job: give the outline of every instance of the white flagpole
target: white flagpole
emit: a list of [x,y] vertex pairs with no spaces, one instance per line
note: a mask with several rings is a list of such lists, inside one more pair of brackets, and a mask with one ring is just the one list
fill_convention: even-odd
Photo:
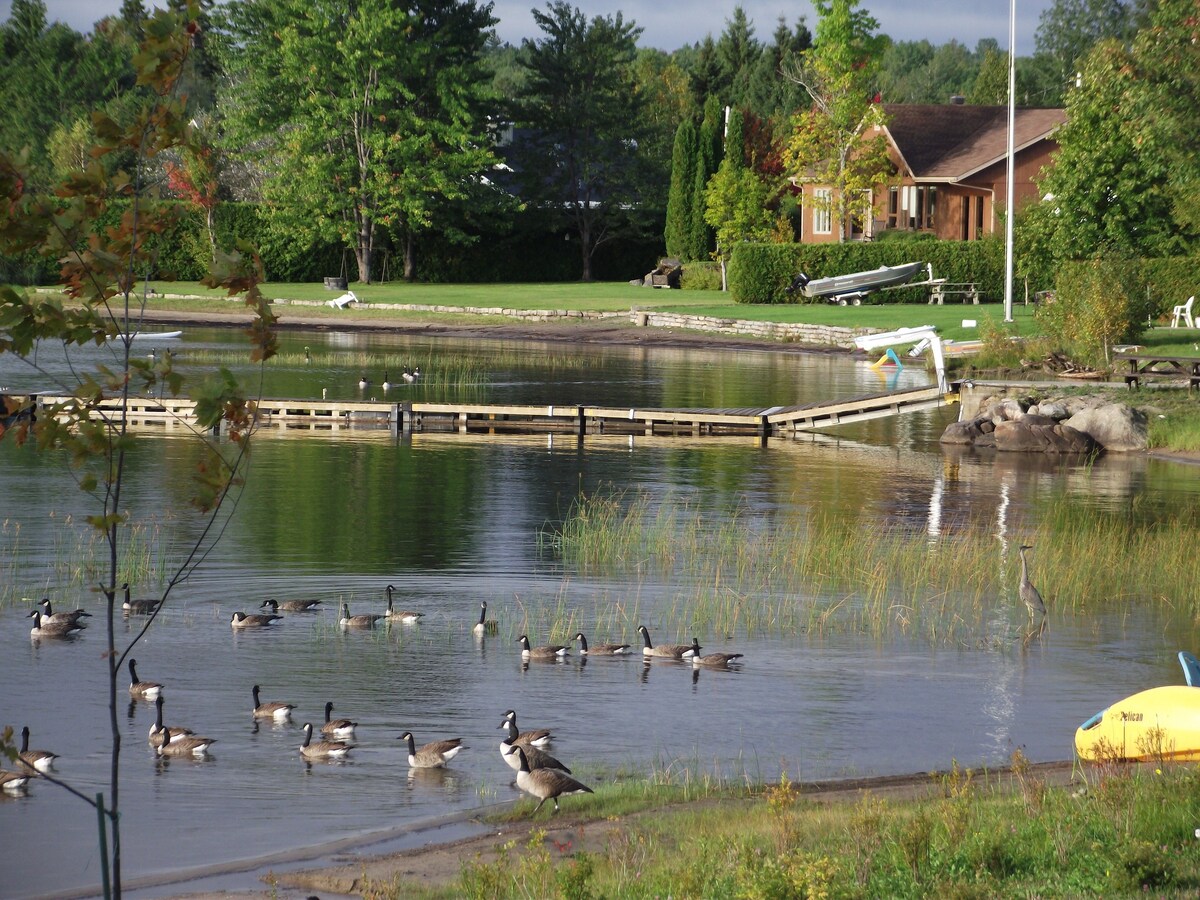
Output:
[[1004,319],[1005,323],[1013,321],[1013,237],[1015,165],[1014,160],[1015,88],[1015,73],[1016,63],[1015,40],[1016,0],[1010,0],[1009,58],[1008,114],[1006,203],[1005,220],[1005,276],[1004,299]]

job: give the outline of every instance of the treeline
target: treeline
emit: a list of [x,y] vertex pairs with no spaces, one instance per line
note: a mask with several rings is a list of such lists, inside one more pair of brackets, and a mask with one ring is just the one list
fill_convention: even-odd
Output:
[[[704,193],[726,154],[727,108],[740,146],[722,189],[732,199],[749,183],[746,170],[777,181],[784,176],[783,144],[811,99],[796,80],[782,76],[815,45],[807,22],[778,20],[765,40],[740,7],[735,7],[717,36],[668,52],[640,47],[641,29],[620,14],[588,17],[562,0],[533,11],[540,34],[515,47],[496,40],[491,7],[471,0],[436,0],[400,6],[389,0],[365,0],[350,7],[334,0],[203,0],[183,81],[191,124],[201,138],[187,155],[163,155],[145,176],[196,211],[190,230],[160,256],[162,272],[192,272],[226,241],[241,238],[263,248],[267,278],[290,281],[349,265],[351,278],[470,279],[635,277],[664,249],[702,260],[715,250],[716,229],[705,221]],[[27,154],[36,178],[48,186],[90,167],[115,168],[117,154],[97,155],[91,112],[99,109],[120,123],[132,116],[140,95],[135,54],[149,20],[141,0],[125,0],[118,15],[99,20],[88,35],[49,20],[44,0],[15,0],[0,33],[0,152]],[[887,102],[1000,101],[1006,88],[1006,59],[994,40],[980,41],[972,51],[955,42],[939,46],[877,39],[875,94]],[[1059,105],[1079,55],[1105,36],[1128,40],[1144,15],[1139,5],[1106,0],[1101,18],[1095,0],[1058,0],[1042,20],[1036,55],[1019,61],[1019,94],[1026,105]],[[4,277],[47,277],[39,267],[9,259]],[[668,211],[671,184],[691,198],[674,218]],[[789,214],[787,196],[771,199],[776,223]],[[859,0],[818,3],[822,15],[839,6],[853,9]]]

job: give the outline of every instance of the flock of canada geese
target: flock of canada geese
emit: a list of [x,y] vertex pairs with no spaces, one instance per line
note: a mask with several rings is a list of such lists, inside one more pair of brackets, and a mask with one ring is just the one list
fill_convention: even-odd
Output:
[[[573,776],[569,768],[545,750],[554,737],[549,729],[519,730],[515,710],[509,709],[499,727],[507,732],[499,747],[504,762],[515,771],[517,788],[539,799],[534,814],[550,799],[559,811],[558,797],[593,791]],[[163,724],[163,684],[139,678],[136,659],[128,659],[129,693],[133,700],[155,703],[156,720],[149,730],[148,741],[160,757],[205,758],[215,741],[184,727]],[[344,718],[332,718],[334,704],[327,701],[317,740],[311,722],[303,725],[304,738],[298,752],[306,760],[342,759],[353,750],[357,722]],[[660,659],[690,661],[693,667],[723,668],[740,664],[743,653],[703,653],[696,637],[691,644],[653,644],[644,624],[638,628],[642,641],[641,655],[645,660]],[[22,729],[18,771],[0,771],[0,789],[12,794],[23,791],[30,778],[51,771],[58,754],[29,748],[29,728]],[[91,615],[82,609],[55,613],[47,597],[28,616],[34,620],[31,638],[69,638],[87,626],[82,620]],[[317,611],[321,600],[263,601],[258,613],[233,612],[230,625],[234,630],[271,628],[286,618],[280,612],[300,613]],[[407,760],[412,769],[444,768],[465,747],[462,738],[439,740],[418,746],[411,731],[398,737],[407,743]],[[370,629],[381,623],[418,624],[424,613],[394,606],[394,585],[386,586],[387,606],[383,614],[351,614],[347,603],[341,603],[338,625],[347,629]],[[290,721],[295,704],[281,701],[262,701],[259,684],[252,687],[252,718],[280,723]],[[581,656],[610,656],[637,655],[629,643],[589,643],[582,631],[573,636]],[[573,645],[532,646],[526,634],[518,638],[522,660],[557,660],[569,655]],[[124,584],[123,612],[127,615],[147,615],[157,610],[158,600],[131,600],[129,584]],[[471,631],[478,638],[499,632],[496,620],[487,618],[487,602],[481,602],[478,620]]]

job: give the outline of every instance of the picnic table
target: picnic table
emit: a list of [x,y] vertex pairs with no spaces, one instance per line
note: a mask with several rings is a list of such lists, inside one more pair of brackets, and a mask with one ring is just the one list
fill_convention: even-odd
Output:
[[981,302],[976,282],[949,282],[944,279],[935,279],[930,282],[931,290],[929,304],[943,305],[946,297],[961,296],[963,304],[970,302],[977,305]]
[[1200,383],[1200,357],[1187,357],[1145,354],[1141,353],[1114,354],[1113,361],[1126,362],[1128,367],[1124,377],[1125,384],[1131,389],[1138,388],[1141,381],[1165,379],[1176,380],[1187,379],[1189,392]]

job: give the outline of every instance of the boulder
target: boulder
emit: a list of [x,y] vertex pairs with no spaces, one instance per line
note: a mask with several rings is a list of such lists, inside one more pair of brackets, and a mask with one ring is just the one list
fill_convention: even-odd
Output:
[[1043,416],[1056,420],[1060,420],[1068,418],[1069,414],[1064,403],[1054,400],[1046,400],[1029,408],[1028,414]]
[[1086,453],[1093,453],[1101,449],[1089,435],[1063,424],[1046,425],[1030,424],[1024,421],[999,423],[996,427],[994,435],[996,449],[1009,452]]
[[985,434],[982,429],[982,425],[986,423],[990,430],[992,424],[989,419],[976,418],[971,420],[959,422],[953,422],[948,425],[940,439],[940,443],[968,445],[976,444]]
[[1148,419],[1143,411],[1120,404],[1112,403],[1080,411],[1070,417],[1064,424],[1076,430],[1087,434],[1107,450],[1117,452],[1133,452],[1145,450],[1148,446]]
[[1018,400],[1011,398],[1006,398],[988,408],[991,420],[998,425],[1002,422],[1020,419],[1025,414]]

